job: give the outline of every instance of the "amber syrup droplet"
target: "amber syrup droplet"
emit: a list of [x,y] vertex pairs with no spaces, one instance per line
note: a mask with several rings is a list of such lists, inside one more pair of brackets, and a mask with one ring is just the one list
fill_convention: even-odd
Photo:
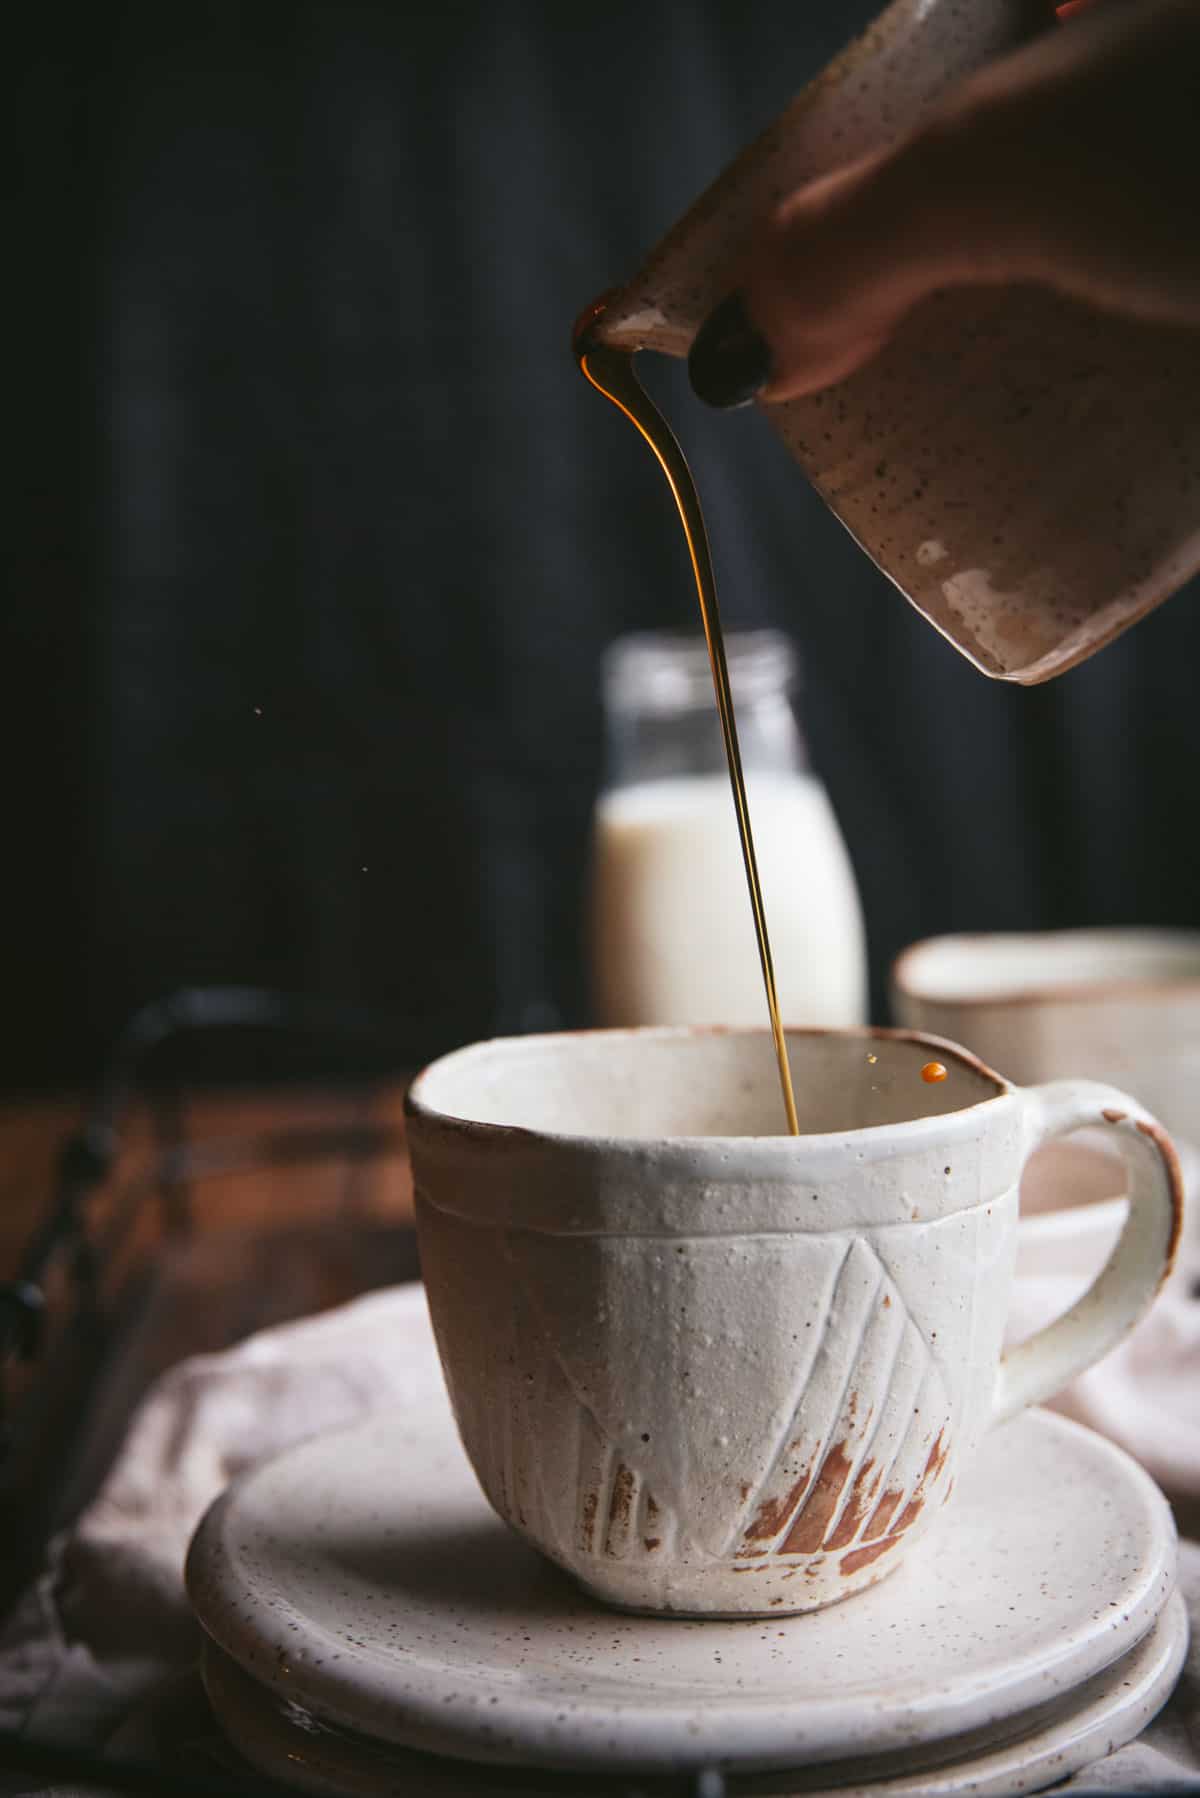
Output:
[[597,342],[594,330],[606,304],[603,298],[582,313],[573,333],[573,349],[582,374],[596,390],[612,402],[639,431],[658,461],[670,487],[682,523],[696,586],[726,755],[789,1133],[799,1135],[799,1127],[749,812],[711,558],[699,498],[685,458],[675,436],[634,375],[632,354]]
[[944,1081],[948,1076],[948,1071],[944,1064],[938,1061],[929,1061],[921,1069],[921,1078],[928,1084],[935,1084]]

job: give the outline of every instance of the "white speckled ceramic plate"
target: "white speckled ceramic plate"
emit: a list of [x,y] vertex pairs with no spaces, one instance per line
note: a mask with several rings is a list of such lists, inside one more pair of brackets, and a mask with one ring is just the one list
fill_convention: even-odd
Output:
[[208,1511],[190,1550],[187,1585],[200,1622],[220,1648],[277,1699],[332,1724],[389,1743],[472,1760],[616,1771],[684,1769],[718,1759],[729,1769],[798,1768],[849,1757],[892,1755],[970,1732],[1010,1733],[1018,1714],[1073,1692],[1142,1641],[1161,1614],[1174,1585],[1174,1530],[1162,1495],[1134,1463],[1106,1441],[1050,1413],[1031,1412],[990,1435],[940,1523],[887,1582],[823,1612],[770,1621],[696,1622],[606,1612],[507,1530],[483,1500],[455,1434],[418,1293],[396,1351],[429,1370],[424,1403],[306,1443],[238,1482]]
[[[878,1760],[842,1761],[831,1767],[727,1777],[727,1798],[826,1798],[856,1798],[1000,1798],[1043,1790],[1132,1739],[1158,1711],[1177,1679],[1187,1649],[1187,1619],[1182,1599],[1176,1594],[1148,1636],[1120,1660],[1045,1713],[1044,1706],[1013,1721],[1021,1732],[998,1743],[978,1743],[969,1737]],[[332,1730],[263,1690],[210,1642],[204,1656],[204,1682],[214,1709],[228,1738],[253,1767],[317,1798],[487,1798],[514,1798],[514,1768],[487,1769],[476,1763],[438,1759]],[[521,1770],[519,1791],[528,1796],[563,1791],[565,1778],[574,1798],[629,1789],[615,1776]],[[651,1787],[641,1778],[637,1789],[651,1798]]]

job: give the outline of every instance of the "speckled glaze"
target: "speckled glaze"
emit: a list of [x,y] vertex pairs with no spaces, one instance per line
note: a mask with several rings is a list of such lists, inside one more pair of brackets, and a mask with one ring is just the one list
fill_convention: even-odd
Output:
[[[1200,333],[1118,319],[1031,286],[950,290],[919,305],[879,358],[829,392],[765,408],[789,449],[849,531],[922,613],[984,672],[1021,683],[1040,682],[1074,665],[1175,590],[1200,564]],[[1041,0],[895,0],[866,35],[849,48],[715,183],[606,307],[598,335],[617,346],[682,355],[723,290],[754,220],[797,186],[905,134],[955,81],[1021,41],[1047,17]]]
[[[994,1746],[969,1736],[952,1762],[945,1763],[946,1744],[935,1744],[936,1766],[922,1750],[820,1768],[751,1775],[749,1784],[735,1773],[726,1776],[725,1788],[731,1798],[864,1798],[1003,1798],[1043,1790],[1132,1740],[1159,1711],[1178,1677],[1187,1647],[1187,1621],[1182,1599],[1176,1594],[1144,1640],[1045,1716],[1043,1708],[1012,1723],[1021,1733]],[[252,1767],[316,1798],[398,1798],[418,1791],[432,1798],[477,1798],[512,1793],[511,1772],[496,1777],[477,1763],[427,1756],[343,1732],[262,1690],[210,1641],[201,1660],[205,1688],[224,1733]],[[573,1773],[572,1798],[611,1798],[614,1783],[607,1774]]]
[[1031,933],[998,933],[929,939],[902,952],[892,968],[892,1006],[901,1024],[951,1036],[1022,1082],[1048,1081],[1066,1070],[1130,1087],[1171,1132],[1186,1140],[1200,1135],[1200,932],[1136,928]]
[[716,1759],[731,1769],[806,1767],[853,1757],[898,1756],[975,1731],[971,1749],[1008,1734],[1025,1711],[1068,1698],[1148,1636],[1174,1589],[1174,1535],[1168,1509],[1152,1482],[1119,1450],[1073,1423],[1031,1411],[989,1436],[950,1509],[891,1581],[851,1602],[800,1619],[706,1623],[615,1614],[593,1605],[568,1579],[504,1528],[483,1500],[458,1443],[417,1293],[411,1330],[398,1332],[397,1350],[428,1371],[428,1402],[307,1443],[239,1481],[207,1513],[188,1556],[188,1591],[204,1631],[301,1726],[314,1719],[397,1746],[475,1761],[607,1771],[678,1771]]
[[[893,1572],[936,1515],[990,1424],[1052,1393],[1116,1342],[1146,1309],[1168,1266],[1183,1200],[1174,1155],[1134,1101],[1112,1088],[1072,1082],[1023,1091],[940,1039],[874,1031],[789,1031],[789,1052],[803,1135],[778,1137],[779,1087],[768,1033],[678,1029],[595,1032],[483,1043],[439,1060],[414,1083],[407,1107],[421,1257],[442,1364],[465,1448],[496,1512],[597,1596],[619,1606],[700,1616],[777,1615],[827,1606]],[[1108,1130],[1128,1164],[1133,1204],[1118,1248],[1094,1287],[1066,1317],[1000,1358],[1016,1244],[1017,1190],[1025,1159],[1042,1142],[1090,1122]],[[937,1059],[948,1077],[927,1085],[920,1069]]]

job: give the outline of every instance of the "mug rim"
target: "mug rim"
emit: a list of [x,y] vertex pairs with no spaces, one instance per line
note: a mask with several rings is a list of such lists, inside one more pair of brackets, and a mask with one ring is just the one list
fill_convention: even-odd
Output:
[[[1038,930],[1001,930],[985,932],[952,932],[935,934],[910,943],[894,957],[888,976],[892,992],[918,1004],[954,1010],[985,1007],[1013,1009],[1044,1004],[1110,1004],[1121,997],[1200,996],[1200,932],[1167,926],[1086,926]],[[1195,952],[1198,964],[1196,973],[1115,975],[1079,982],[1050,978],[1043,984],[1026,984],[1008,991],[964,991],[952,994],[934,993],[912,981],[911,963],[934,948],[952,944],[986,954],[997,943],[1012,943],[1021,938],[1065,946],[1086,938],[1118,945],[1140,940],[1148,944],[1190,946]]]
[[803,1146],[818,1150],[853,1139],[869,1143],[961,1128],[961,1121],[975,1118],[981,1109],[1013,1096],[1017,1088],[964,1046],[928,1031],[895,1026],[784,1026],[785,1037],[856,1038],[862,1041],[910,1042],[952,1059],[969,1072],[992,1083],[995,1090],[972,1103],[943,1112],[905,1118],[897,1122],[845,1127],[828,1131],[758,1135],[625,1135],[588,1131],[565,1131],[471,1119],[428,1102],[420,1090],[427,1077],[455,1058],[513,1046],[538,1045],[589,1038],[692,1039],[718,1036],[772,1041],[767,1026],[727,1026],[714,1024],[588,1028],[486,1038],[464,1045],[434,1059],[415,1075],[404,1096],[405,1120],[447,1132],[471,1144],[540,1143],[569,1149],[644,1154],[649,1150],[690,1154],[737,1146],[740,1153],[756,1152],[771,1156]]

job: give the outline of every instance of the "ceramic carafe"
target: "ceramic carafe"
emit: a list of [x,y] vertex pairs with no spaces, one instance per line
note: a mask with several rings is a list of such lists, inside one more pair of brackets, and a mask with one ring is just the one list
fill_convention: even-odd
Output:
[[[1081,661],[1169,595],[1200,566],[1200,332],[1117,318],[1032,285],[947,289],[918,305],[879,357],[829,391],[764,408],[792,454],[852,535],[922,614],[986,674],[1024,684],[1044,681]],[[951,85],[1047,25],[1045,0],[894,0],[869,31],[849,47],[703,195],[602,312],[597,335],[614,346],[685,355],[699,326],[721,298],[753,222],[780,198],[809,181],[908,132]]]

